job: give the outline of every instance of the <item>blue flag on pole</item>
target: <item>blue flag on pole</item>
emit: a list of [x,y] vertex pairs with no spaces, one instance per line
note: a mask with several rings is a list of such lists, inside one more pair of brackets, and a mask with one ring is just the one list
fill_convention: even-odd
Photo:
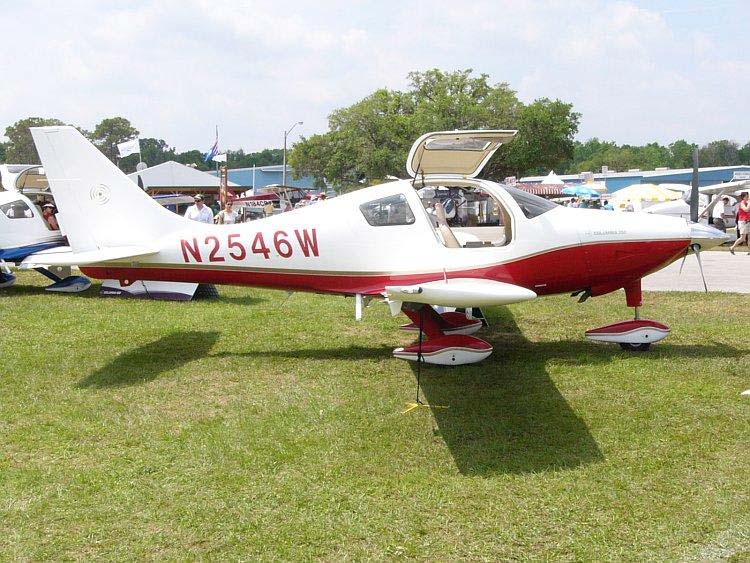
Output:
[[204,154],[204,162],[207,163],[212,160],[214,156],[218,155],[218,125],[216,128],[216,135],[215,142],[211,148],[208,152]]

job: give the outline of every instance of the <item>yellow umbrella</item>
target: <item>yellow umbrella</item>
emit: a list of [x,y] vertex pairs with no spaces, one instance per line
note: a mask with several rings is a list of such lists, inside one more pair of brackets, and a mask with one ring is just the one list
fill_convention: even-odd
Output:
[[635,184],[619,190],[612,194],[612,199],[619,203],[625,202],[629,200],[632,202],[661,202],[677,200],[681,198],[682,194],[676,191],[670,190],[654,184]]

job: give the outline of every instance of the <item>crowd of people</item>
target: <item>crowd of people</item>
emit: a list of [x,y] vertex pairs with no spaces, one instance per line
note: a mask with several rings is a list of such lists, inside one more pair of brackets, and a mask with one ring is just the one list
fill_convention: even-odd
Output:
[[[577,208],[583,208],[607,210],[615,210],[608,200],[593,199],[587,198],[580,198],[572,197],[565,205],[566,207]],[[633,211],[632,203],[629,211]]]
[[[240,208],[239,212],[231,199],[227,201],[223,209],[221,209],[218,202],[213,202],[217,209],[213,209],[204,202],[204,198],[201,194],[197,194],[194,198],[194,204],[188,207],[184,214],[186,218],[200,222],[206,223],[225,224],[232,224],[250,221],[259,217],[246,212],[241,213],[247,209]],[[313,198],[304,199],[299,202],[293,207],[288,202],[284,207],[283,211],[290,211],[306,205],[310,205],[326,200],[326,195],[322,193]],[[260,218],[270,216],[275,213],[275,209],[273,201],[268,201],[262,208],[262,214]]]

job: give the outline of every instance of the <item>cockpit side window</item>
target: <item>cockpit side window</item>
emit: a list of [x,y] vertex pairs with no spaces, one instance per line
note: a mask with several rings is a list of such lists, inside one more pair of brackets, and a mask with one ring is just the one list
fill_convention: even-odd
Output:
[[557,204],[533,194],[508,186],[504,186],[509,195],[514,199],[521,209],[527,219],[531,219],[555,208]]
[[17,219],[32,218],[34,215],[32,211],[26,203],[22,200],[17,200],[1,205],[0,206],[0,212],[6,217],[12,219]]
[[404,195],[402,194],[397,194],[365,203],[360,206],[360,210],[369,224],[373,226],[383,226],[410,225],[415,222],[415,217]]

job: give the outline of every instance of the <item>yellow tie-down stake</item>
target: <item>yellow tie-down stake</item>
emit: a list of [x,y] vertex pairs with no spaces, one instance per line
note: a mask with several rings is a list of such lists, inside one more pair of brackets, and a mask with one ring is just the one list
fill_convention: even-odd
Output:
[[450,407],[446,405],[431,405],[427,403],[420,401],[411,401],[406,403],[406,409],[400,414],[406,414],[416,409],[421,408],[446,409]]

